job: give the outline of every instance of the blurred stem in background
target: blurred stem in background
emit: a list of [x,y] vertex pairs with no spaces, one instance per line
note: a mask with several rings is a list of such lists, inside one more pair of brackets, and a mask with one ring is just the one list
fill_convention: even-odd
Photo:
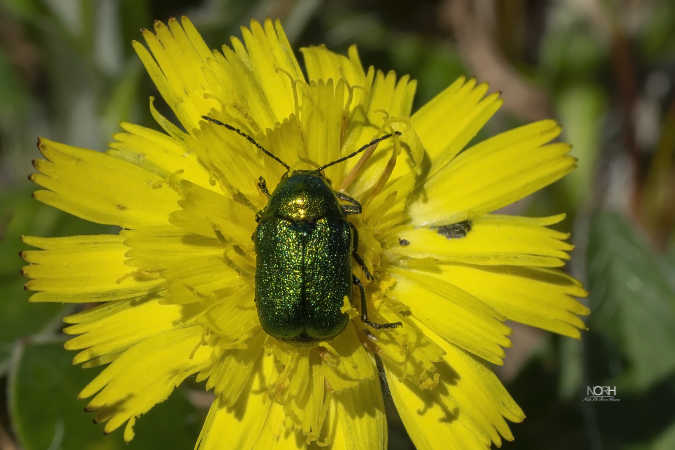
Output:
[[[477,0],[409,1],[235,0],[2,0],[0,8],[0,338],[0,448],[9,448],[17,442],[28,449],[56,448],[71,449],[94,448],[103,438],[74,398],[90,374],[70,366],[70,356],[61,349],[60,322],[68,307],[27,304],[20,275],[19,234],[60,235],[110,231],[65,215],[31,200],[26,175],[31,172],[30,160],[38,157],[34,141],[38,135],[102,151],[122,120],[153,126],[146,99],[158,96],[131,50],[130,41],[140,38],[140,28],[175,15],[188,14],[215,48],[251,18],[281,17],[291,40],[298,46],[322,43],[340,52],[356,42],[363,62],[409,74],[420,81],[416,105],[421,105],[460,75],[469,74],[503,92],[504,107],[483,132],[489,134],[529,121],[552,117],[559,119],[580,163],[577,171],[549,189],[523,201],[507,212],[545,215],[568,211],[568,220],[560,225],[572,234],[577,247],[569,268],[591,291],[589,330],[581,343],[543,335],[527,327],[517,327],[501,375],[529,418],[513,428],[517,440],[504,448],[533,449],[675,449],[675,299],[675,165],[675,4],[669,0],[625,0],[509,1]],[[167,448],[193,441],[210,397],[197,395],[188,387],[160,411],[138,421],[139,437],[128,448]],[[615,385],[620,402],[613,404],[584,402],[588,385]],[[412,448],[394,416],[390,420],[390,448]],[[122,448],[120,435],[107,436],[108,449]]]

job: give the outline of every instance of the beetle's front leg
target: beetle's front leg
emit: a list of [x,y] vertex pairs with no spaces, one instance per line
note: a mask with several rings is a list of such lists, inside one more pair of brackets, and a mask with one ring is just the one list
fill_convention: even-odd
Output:
[[362,258],[357,252],[358,246],[358,233],[356,227],[351,223],[349,223],[352,233],[353,241],[352,255],[363,271],[366,277],[369,281],[374,279]]
[[362,210],[362,205],[355,199],[343,193],[335,191],[335,194],[337,198],[343,201],[350,203],[350,205],[340,205],[344,214],[347,215],[361,214]]
[[367,303],[365,294],[365,290],[359,278],[352,274],[353,279],[353,283],[359,288],[361,299],[361,321],[365,323],[373,328],[378,329],[394,328],[402,326],[402,322],[381,323],[377,323],[373,322],[368,319],[367,307]]

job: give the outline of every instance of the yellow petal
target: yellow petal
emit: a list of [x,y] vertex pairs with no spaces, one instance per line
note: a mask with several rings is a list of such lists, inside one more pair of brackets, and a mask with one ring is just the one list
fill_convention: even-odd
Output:
[[368,93],[370,84],[360,60],[356,46],[353,45],[349,47],[347,56],[339,54],[329,50],[324,45],[318,46],[305,47],[300,49],[303,56],[308,77],[310,81],[325,81],[332,80],[336,83],[341,79],[347,82],[348,86],[352,88],[347,106],[351,110],[353,105],[359,105]]
[[183,208],[171,215],[171,222],[188,234],[195,234],[219,240],[221,245],[236,245],[244,249],[248,253],[253,252],[253,246],[251,236],[257,225],[255,219],[256,213],[252,207],[248,207],[234,200],[188,182],[184,180],[177,188],[181,194],[180,204]]
[[203,301],[215,302],[218,298],[229,297],[235,293],[239,295],[242,285],[247,285],[252,282],[252,275],[244,277],[237,271],[229,261],[221,256],[208,256],[188,259],[177,264],[169,265],[161,274],[167,281],[167,290],[165,296],[169,302],[182,304]]
[[[253,216],[266,202],[266,197],[260,192],[257,183],[260,176],[267,177],[274,174],[274,170],[280,175],[279,167],[276,162],[265,156],[254,146],[243,137],[221,126],[210,122],[202,122],[200,130],[194,130],[192,135],[186,138],[186,145],[192,149],[200,160],[219,183],[224,194],[233,199],[238,197],[241,203],[249,207]],[[274,169],[269,169],[271,163],[275,165]]]
[[[440,403],[440,400],[434,392],[418,390],[389,372],[385,372],[389,389],[402,421],[409,436],[418,450],[435,450],[439,449],[458,450],[487,450],[489,446],[489,438],[482,436],[465,425],[464,421],[460,421],[460,411],[455,407],[451,409]],[[448,404],[453,402],[449,399],[444,399]]]
[[395,372],[399,378],[404,378],[413,382],[420,386],[432,387],[438,383],[438,372],[435,364],[442,360],[444,351],[424,334],[410,314],[410,310],[401,304],[396,304],[390,297],[386,302],[382,302],[376,310],[369,310],[370,319],[382,323],[402,322],[402,327],[378,330],[377,335],[370,335],[367,343],[386,365],[388,369]]
[[502,438],[509,440],[514,439],[504,418],[514,422],[521,422],[525,416],[497,378],[485,364],[452,345],[436,337],[436,341],[446,352],[444,363],[440,365],[441,381],[437,387],[431,390],[423,390],[414,384],[400,379],[392,372],[385,370],[389,387],[395,404],[408,433],[419,450],[444,448],[453,449],[488,449],[491,442],[500,447]]
[[168,27],[160,21],[155,22],[154,33],[147,30],[141,30],[148,48],[137,42],[132,43],[135,50],[159,91],[188,132],[197,126],[203,114],[207,114],[212,109],[220,109],[220,103],[208,94],[212,91],[208,74],[204,69],[211,55],[203,41],[187,18],[183,18],[181,26],[176,19],[169,19]]
[[[241,283],[241,287],[230,293],[214,293],[208,308],[205,312],[204,317],[209,327],[219,339],[219,345],[237,348],[252,335],[260,331],[260,323],[254,301],[253,280]],[[178,301],[172,298],[171,301]]]
[[[272,129],[267,130],[265,138],[267,142],[265,147],[282,160],[294,168],[301,168],[303,164],[307,165],[307,156],[308,152],[303,131],[303,126],[297,114],[294,114]],[[271,192],[283,176],[284,170],[278,163],[273,161],[266,156],[261,155],[260,158],[265,164],[267,182]],[[303,88],[303,92],[310,88]],[[316,168],[315,165],[308,168]]]
[[176,305],[163,305],[156,299],[141,302],[128,300],[104,305],[64,318],[64,321],[73,325],[67,326],[63,331],[67,334],[79,336],[70,339],[65,344],[66,350],[82,350],[74,358],[73,363],[78,364],[94,360],[109,355],[115,355],[144,339],[162,332],[171,329],[182,316],[181,308]]
[[329,351],[323,354],[324,362],[322,368],[328,384],[331,390],[338,391],[353,387],[358,383],[368,379],[372,377],[373,363],[372,357],[361,344],[354,327],[354,324],[350,321],[345,330],[333,339],[329,341],[322,342],[320,345]]
[[397,79],[395,72],[390,71],[385,75],[382,71],[377,71],[373,85],[370,97],[368,101],[368,117],[372,123],[380,123],[384,124],[388,119],[403,118],[408,117],[411,111],[416,89],[416,81],[405,75]]
[[[411,167],[418,167],[422,162],[424,151],[421,143],[410,122],[410,114],[416,90],[416,82],[407,75],[397,78],[393,71],[386,73],[377,71],[368,94],[351,116],[351,127],[346,135],[343,147],[346,153],[356,150],[374,139],[394,130],[401,131],[401,136],[380,143],[360,174],[349,191],[358,197],[374,186],[388,162],[392,149],[402,154],[397,160],[391,176],[393,180],[400,175],[409,171]],[[353,158],[343,166],[346,174],[358,163],[358,158]],[[400,140],[403,144],[396,147],[396,140]]]
[[[230,119],[234,124],[242,125],[242,129],[254,135],[259,134],[266,129],[271,128],[283,118],[276,117],[260,84],[253,74],[252,69],[233,49],[227,46],[222,46],[222,55],[214,53],[215,62],[210,69],[220,76],[218,80],[222,85],[216,84],[215,87],[220,86],[220,91],[213,95],[217,98],[221,98],[225,106],[222,119]],[[238,45],[241,53],[246,51],[239,40],[233,41],[233,45]],[[230,86],[237,86],[236,90],[229,89]]]
[[501,364],[504,354],[502,347],[511,346],[508,337],[510,329],[500,321],[504,318],[466,292],[452,284],[409,269],[407,270],[398,270],[393,274],[397,282],[388,294],[408,306],[415,319],[414,323],[421,322],[446,340],[462,348],[495,364]]
[[198,439],[195,449],[202,450],[223,450],[234,448],[241,450],[275,448],[280,440],[285,443],[289,437],[284,425],[284,409],[282,405],[272,400],[267,391],[268,381],[275,371],[273,354],[266,354],[263,359],[261,367],[249,381],[246,391],[235,405],[228,407],[221,398],[217,397],[212,404]]
[[268,390],[275,401],[283,405],[287,423],[286,428],[295,430],[299,438],[298,442],[313,443],[323,443],[330,437],[326,435],[326,420],[332,391],[327,388],[320,356],[316,351],[316,347],[282,343],[268,338],[267,345],[276,358],[276,363],[279,368],[277,376]]
[[279,22],[266,21],[263,27],[256,21],[251,22],[250,29],[241,29],[246,46],[238,39],[232,39],[232,48],[224,46],[221,53],[209,50],[190,21],[184,17],[180,24],[174,19],[169,19],[168,26],[156,21],[154,33],[144,30],[143,34],[147,47],[137,42],[132,43],[135,50],[158,89],[187,131],[197,129],[202,116],[208,114],[240,126],[244,124],[256,133],[271,127],[288,116],[293,107],[293,84],[304,79],[289,43]]
[[[86,408],[97,411],[96,420],[100,422],[106,421],[105,432],[112,432],[128,420],[132,420],[150,409],[156,404],[165,400],[180,383],[190,375],[201,370],[210,363],[212,349],[202,343],[204,330],[200,327],[172,329],[144,340],[125,351],[84,388],[78,397],[85,398],[93,396]],[[128,430],[124,433],[125,438],[133,438],[133,433]]]
[[341,436],[340,440],[344,440],[345,448],[350,450],[371,449],[375,450],[379,449],[383,450],[387,448],[388,435],[386,418],[378,374],[373,360],[371,368],[371,376],[367,381],[359,383],[356,387],[336,393],[337,410],[338,420],[337,427]]
[[557,180],[572,170],[575,165],[575,159],[568,155],[571,146],[563,143],[544,144],[557,136],[561,129],[552,121],[542,121],[514,129],[477,144],[463,152],[446,164],[432,167],[432,172],[424,185],[424,191],[411,206],[409,212],[415,225],[443,225],[473,218],[514,202]]
[[[301,104],[299,112],[299,118],[304,138],[304,147],[297,150],[301,160],[305,159],[316,164],[312,169],[338,159],[341,155],[341,141],[343,130],[344,103],[347,96],[346,84],[342,83],[335,83],[330,79],[327,83],[322,81],[305,87],[301,90]],[[334,166],[325,170],[326,177],[333,181],[336,185],[340,185],[344,167]]]
[[498,95],[494,94],[484,97],[489,87],[485,84],[476,85],[476,79],[467,80],[462,76],[412,115],[412,124],[431,160],[435,164],[439,164],[441,160],[448,161],[455,157],[485,124],[499,108],[502,102]]
[[[362,66],[355,46],[350,47],[346,56],[335,53],[321,46],[301,48],[310,80],[334,80],[337,86],[338,80],[345,80],[349,95],[344,97],[350,119],[343,147],[343,154],[348,154],[393,129],[402,131],[401,141],[405,142],[407,151],[413,166],[419,163],[422,157],[422,145],[415,133],[414,127],[409,124],[409,119],[416,88],[416,81],[411,79],[406,75],[398,79],[393,71],[386,74],[372,69],[366,74]],[[359,178],[361,182],[369,180],[368,184],[363,185],[357,180],[351,191],[358,194],[371,187],[373,179],[377,179],[376,174],[382,170],[388,159],[387,149],[392,147],[387,143],[383,143],[378,146],[378,155],[372,157]],[[393,178],[408,170],[408,166],[403,161],[394,168]],[[344,173],[348,172],[357,164],[358,158],[345,164]],[[340,186],[342,177],[333,173],[328,177],[335,182],[334,186]],[[325,106],[321,104],[321,110],[328,110]]]
[[279,21],[274,22],[267,20],[262,27],[256,20],[251,22],[250,29],[242,28],[243,43],[239,38],[231,38],[231,47],[222,46],[223,58],[216,54],[216,64],[209,68],[219,77],[214,87],[220,89],[214,95],[225,107],[223,113],[224,119],[230,119],[254,135],[259,134],[281,122],[293,112],[297,103],[296,84],[304,84],[305,80]]
[[244,49],[236,38],[232,40],[233,48],[242,61],[250,67],[253,75],[260,85],[278,122],[291,114],[294,106],[293,85],[294,81],[305,81],[301,70],[279,21],[273,22],[268,19],[262,27],[258,21],[251,21],[249,29],[241,27],[242,35],[246,48]]
[[[179,228],[169,226],[165,227],[151,227],[138,230],[128,230],[122,232],[126,244],[130,249],[127,253],[128,263],[150,272],[154,272],[166,280],[167,291],[162,295],[170,301],[182,304],[201,301],[213,297],[218,291],[218,297],[228,295],[250,281],[242,279],[241,271],[237,271],[237,262],[243,262],[252,275],[254,261],[241,255],[241,249],[236,250],[231,245],[225,248],[219,240],[196,234],[187,233]],[[196,216],[195,221],[199,222],[201,218]],[[250,245],[245,247],[247,251]]]
[[332,448],[359,449],[387,449],[387,426],[383,399],[376,365],[374,359],[365,349],[358,339],[354,325],[351,321],[345,330],[333,340],[320,343],[327,351],[322,353],[323,362],[320,367],[328,385],[328,392],[332,392],[335,401],[330,406],[331,410],[329,414],[332,418],[327,418],[327,426],[334,431],[328,431],[328,436],[335,432],[335,440],[338,446],[334,443]]
[[163,280],[144,276],[126,262],[125,254],[128,249],[123,243],[123,238],[118,235],[89,235],[54,238],[45,238],[24,236],[22,241],[43,250],[27,250],[22,253],[23,258],[30,264],[23,268],[24,275],[30,279],[26,284],[26,288],[39,292],[31,295],[31,301],[88,303],[130,299],[139,299],[160,291],[163,286]]
[[259,328],[257,333],[249,340],[243,348],[222,350],[217,345],[216,352],[223,354],[215,358],[212,366],[198,376],[198,380],[207,379],[206,390],[212,389],[219,398],[220,402],[224,407],[233,408],[239,400],[242,394],[247,394],[246,390],[254,374],[254,370],[258,368],[263,352],[263,346],[266,336]]
[[449,238],[442,228],[419,228],[397,233],[397,238],[408,242],[406,246],[394,245],[390,252],[394,254],[414,258],[432,258],[438,261],[449,262],[458,262],[482,265],[503,265],[555,267],[564,265],[564,261],[569,259],[568,252],[574,247],[565,241],[570,235],[547,228],[546,225],[555,224],[566,216],[562,215],[540,218],[531,218],[500,215],[483,215],[470,220],[470,231],[463,237]]
[[578,316],[589,314],[589,309],[573,297],[586,297],[586,292],[577,281],[557,270],[519,267],[496,267],[474,266],[460,264],[440,265],[440,272],[431,276],[460,285],[468,292],[487,303],[509,319],[575,338],[580,338],[579,330],[587,329]]
[[146,225],[167,224],[169,212],[177,209],[177,194],[165,184],[160,176],[118,158],[98,152],[69,146],[45,139],[39,139],[39,147],[46,160],[40,159],[34,163],[39,172],[32,175],[30,179],[48,190],[35,191],[35,197],[42,202],[89,221],[131,228]]
[[295,434],[283,426],[285,417],[282,405],[273,402],[263,393],[250,393],[247,397],[245,402],[241,402],[233,408],[226,408],[217,397],[212,404],[195,447],[198,450],[226,450],[234,448],[242,450],[265,449],[303,449],[304,445],[299,445]]
[[213,189],[208,171],[198,162],[195,154],[190,152],[181,141],[167,135],[151,129],[128,123],[122,123],[121,127],[126,131],[118,133],[113,136],[114,140],[110,145],[109,154],[128,161],[156,174],[165,179],[175,174],[180,174],[180,177],[207,189]]
[[136,230],[123,230],[120,234],[123,241],[127,248],[127,263],[149,272],[154,272],[164,270],[172,266],[185,265],[185,261],[197,258],[222,256],[224,250],[221,243],[215,238],[211,238],[200,235],[188,233],[179,228],[170,225],[161,227],[146,227]]

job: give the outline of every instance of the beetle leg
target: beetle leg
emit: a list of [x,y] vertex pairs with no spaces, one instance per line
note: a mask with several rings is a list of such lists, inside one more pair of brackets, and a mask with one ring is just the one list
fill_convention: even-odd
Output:
[[357,214],[361,214],[362,210],[361,204],[355,199],[343,193],[335,191],[335,194],[337,198],[343,201],[350,203],[350,205],[340,205],[344,214],[349,215]]
[[353,205],[340,205],[342,211],[345,215],[349,215],[360,214],[361,212],[361,208]]
[[402,326],[402,322],[381,323],[377,323],[373,322],[368,319],[366,298],[365,294],[365,290],[359,278],[352,274],[353,279],[353,283],[359,288],[361,299],[361,321],[373,328],[378,329],[394,328]]
[[268,190],[267,188],[266,181],[261,175],[258,180],[257,185],[261,192],[269,198],[271,197],[271,195]]
[[353,244],[352,255],[363,271],[365,275],[367,280],[373,280],[374,278],[367,267],[365,263],[361,257],[357,252],[358,246],[358,233],[356,227],[351,223],[350,223],[353,239]]

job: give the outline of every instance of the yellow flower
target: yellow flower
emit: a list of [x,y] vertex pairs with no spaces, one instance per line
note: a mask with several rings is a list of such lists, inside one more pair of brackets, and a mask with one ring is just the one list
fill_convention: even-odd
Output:
[[[24,251],[31,301],[101,304],[65,318],[68,350],[78,350],[73,362],[85,367],[108,365],[80,394],[108,433],[125,424],[124,438],[131,441],[136,418],[167,398],[182,381],[193,374],[216,394],[197,443],[197,449],[302,448],[315,445],[340,448],[386,449],[387,427],[377,361],[381,362],[391,396],[413,441],[419,449],[483,449],[513,438],[506,421],[520,422],[525,416],[490,369],[490,364],[501,364],[510,331],[507,319],[577,338],[588,309],[573,298],[587,295],[577,281],[560,271],[571,247],[565,234],[546,227],[562,220],[564,215],[532,219],[492,213],[562,177],[575,167],[567,144],[550,142],[561,133],[558,124],[548,120],[525,125],[463,149],[501,105],[499,96],[474,80],[459,79],[417,112],[411,113],[416,81],[362,66],[355,46],[344,57],[321,47],[303,48],[304,74],[279,22],[253,23],[221,50],[209,50],[189,20],[170,20],[142,33],[146,44],[133,44],[144,66],[180,124],[172,123],[149,104],[161,132],[125,122],[105,154],[41,139],[38,146],[45,158],[35,161],[36,199],[87,220],[122,227],[118,234],[52,238],[24,237],[26,243],[39,249]],[[205,115],[239,128],[294,169],[312,169],[350,153],[385,133],[401,132],[357,156],[324,170],[334,190],[349,194],[363,204],[363,214],[347,216],[359,233],[358,251],[375,278],[369,282],[356,262],[352,269],[365,284],[370,318],[378,322],[403,322],[403,327],[377,330],[359,321],[358,289],[342,306],[352,319],[335,339],[306,344],[278,341],[262,331],[254,302],[256,256],[251,236],[256,227],[256,215],[269,201],[256,184],[262,175],[273,189],[284,173],[283,167],[236,133],[205,119]]]

